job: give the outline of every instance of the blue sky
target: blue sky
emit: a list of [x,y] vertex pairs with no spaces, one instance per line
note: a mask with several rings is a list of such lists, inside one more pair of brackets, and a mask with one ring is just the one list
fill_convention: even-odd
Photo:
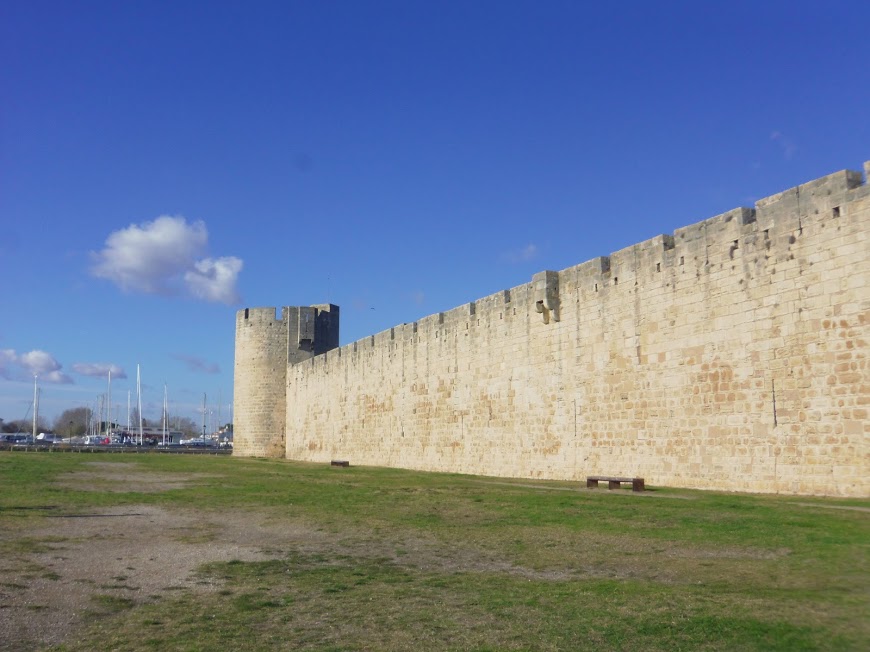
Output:
[[141,364],[144,416],[158,416],[166,383],[172,412],[198,420],[204,392],[212,419],[228,420],[231,400],[235,311],[245,307],[336,303],[342,307],[341,344],[529,281],[536,270],[563,269],[843,168],[858,169],[870,155],[870,73],[866,64],[870,2],[527,2],[235,1],[61,2],[2,0],[0,15],[0,419],[23,419],[32,401],[34,372],[40,377],[40,413],[50,420],[63,409],[93,405],[113,368],[113,404],[121,422]]

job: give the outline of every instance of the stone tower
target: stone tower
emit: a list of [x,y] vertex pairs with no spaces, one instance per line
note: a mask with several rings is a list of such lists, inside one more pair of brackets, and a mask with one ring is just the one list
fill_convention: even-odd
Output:
[[241,456],[266,457],[284,457],[287,398],[287,368],[339,346],[339,308],[331,303],[307,307],[287,306],[282,308],[280,318],[276,314],[275,308],[246,308],[238,311],[236,316],[234,382],[234,454]]

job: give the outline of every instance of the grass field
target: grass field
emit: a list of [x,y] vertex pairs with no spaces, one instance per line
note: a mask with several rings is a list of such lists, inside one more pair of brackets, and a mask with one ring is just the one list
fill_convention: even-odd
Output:
[[[91,585],[58,650],[870,650],[870,500],[744,495],[656,488],[639,495],[630,491],[586,490],[575,483],[501,479],[361,467],[339,468],[282,461],[193,456],[68,454],[0,452],[0,551],[5,562],[0,577],[0,618],[21,608],[20,600],[36,577],[42,586],[72,586],[76,572],[62,563],[112,537],[125,537],[141,556],[166,536],[181,550],[204,551],[190,584],[171,583],[144,595],[122,574]],[[139,541],[135,528],[99,521],[100,531],[64,530],[110,510],[132,513],[184,514],[193,524]],[[228,536],[233,522],[243,544],[248,533],[259,558],[210,560],[207,552]],[[0,649],[39,649],[38,644],[1,629]],[[28,601],[31,618],[45,618],[52,598]]]

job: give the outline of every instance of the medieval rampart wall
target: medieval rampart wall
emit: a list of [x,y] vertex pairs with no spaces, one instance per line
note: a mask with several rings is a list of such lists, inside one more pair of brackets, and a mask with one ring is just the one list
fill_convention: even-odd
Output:
[[325,304],[313,306],[290,306],[282,308],[280,318],[274,308],[248,308],[238,311],[236,316],[234,382],[234,431],[240,434],[234,440],[234,454],[240,456],[284,457],[286,449],[285,434],[287,407],[286,381],[288,365],[298,364],[338,345],[339,310],[337,306]]
[[648,484],[744,491],[870,496],[870,368],[867,360],[870,317],[870,191],[856,172],[840,172],[757,202],[755,209],[738,209],[565,270],[536,275],[534,282],[371,336],[287,369],[286,455],[292,459],[318,461],[349,459],[352,463],[516,477],[581,479],[590,474],[643,476]]

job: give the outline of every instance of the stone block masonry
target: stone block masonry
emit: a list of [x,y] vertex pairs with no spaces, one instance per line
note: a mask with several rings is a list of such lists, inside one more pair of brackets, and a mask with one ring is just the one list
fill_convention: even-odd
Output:
[[234,440],[234,453],[242,456],[281,457],[285,455],[285,433],[288,397],[286,384],[288,367],[302,362],[338,346],[339,308],[333,305],[319,305],[308,307],[284,307],[279,318],[274,308],[256,308],[240,310],[236,317],[234,378],[234,430],[242,435]]
[[[681,229],[564,270],[541,272],[529,283],[317,355],[290,361],[271,340],[270,328],[242,310],[236,320],[236,455],[283,454],[293,459],[323,462],[341,458],[351,463],[498,476],[582,480],[591,475],[644,477],[648,485],[813,495],[870,496],[870,371],[867,342],[870,325],[870,189],[859,172],[842,171]],[[288,362],[272,362],[273,351]]]

